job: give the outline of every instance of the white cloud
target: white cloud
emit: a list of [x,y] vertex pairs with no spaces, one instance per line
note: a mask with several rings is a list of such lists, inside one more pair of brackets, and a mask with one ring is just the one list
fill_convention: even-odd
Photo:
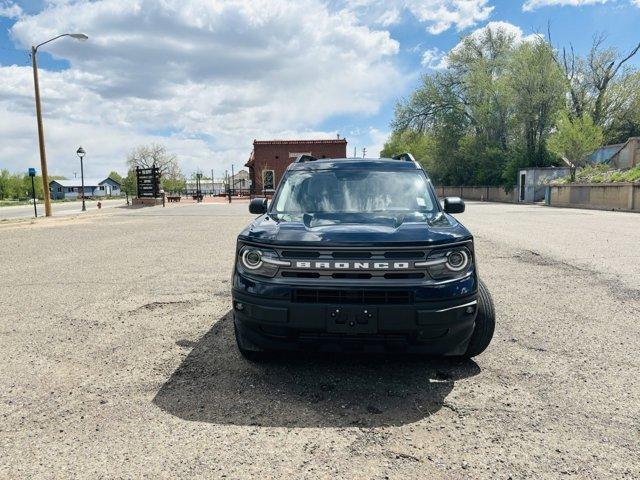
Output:
[[421,60],[421,65],[426,68],[435,70],[440,69],[446,68],[446,54],[436,47],[434,47],[423,52]]
[[[522,29],[518,26],[507,22],[499,21],[490,22],[483,27],[475,30],[469,34],[466,38],[476,41],[484,37],[487,31],[493,31],[491,32],[502,31],[511,37],[514,45],[517,45],[523,42],[533,41],[534,40],[542,37],[538,34],[533,34],[525,35]],[[463,46],[463,42],[462,41],[452,48],[450,52],[454,52]],[[442,63],[446,68],[446,57]]]
[[376,128],[370,128],[368,132],[369,141],[369,145],[367,147],[368,156],[374,158],[379,156],[381,151],[384,147],[385,142],[387,141],[391,133],[390,131],[382,131]]
[[494,7],[489,5],[489,0],[350,0],[343,0],[344,8],[366,22],[372,22],[384,25],[388,25],[389,18],[399,21],[402,11],[407,11],[420,22],[426,24],[427,31],[433,34],[439,34],[453,27],[459,31],[477,24],[488,19]]
[[[578,6],[600,4],[604,4],[609,2],[613,0],[526,0],[522,7],[523,11],[532,11],[538,8],[550,6]],[[640,0],[634,0],[637,4]]]
[[[61,72],[40,71],[47,146],[51,173],[69,175],[76,163],[73,153],[80,143],[87,151],[88,173],[97,176],[115,168],[123,170],[125,153],[140,142],[155,141],[162,142],[181,156],[186,174],[196,168],[224,170],[233,162],[236,166],[246,161],[254,138],[314,136],[334,137],[336,132],[318,131],[317,126],[332,116],[342,114],[375,114],[384,101],[394,98],[408,79],[393,63],[400,46],[387,32],[362,25],[355,17],[343,11],[331,11],[318,0],[301,0],[293,3],[282,0],[166,0],[160,3],[152,0],[104,0],[93,2],[53,2],[37,15],[21,15],[10,32],[17,44],[23,48],[61,32],[81,30],[91,38],[83,44],[66,37],[43,47],[55,57],[69,60],[70,68]],[[20,170],[37,163],[37,155],[31,69],[23,66],[0,66],[0,130],[11,142],[0,142],[0,166]]]
[[491,32],[501,31],[512,37],[515,44],[518,44],[524,41],[532,40],[540,36],[536,34],[525,35],[523,31],[519,26],[503,21],[493,21],[495,22],[490,22],[483,27],[475,30],[468,35],[469,38],[478,39],[484,37],[487,31],[493,31]]
[[22,14],[22,10],[20,6],[11,1],[7,0],[0,0],[0,17],[11,18],[17,18]]

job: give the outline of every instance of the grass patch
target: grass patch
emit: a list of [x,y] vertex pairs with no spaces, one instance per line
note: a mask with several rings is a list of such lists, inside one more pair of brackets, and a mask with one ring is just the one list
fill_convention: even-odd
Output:
[[[610,169],[608,165],[599,164],[582,168],[576,171],[575,183],[617,183],[640,182],[640,165],[630,169],[624,170],[620,170]],[[559,185],[572,183],[569,176],[565,176],[552,181],[550,184]]]

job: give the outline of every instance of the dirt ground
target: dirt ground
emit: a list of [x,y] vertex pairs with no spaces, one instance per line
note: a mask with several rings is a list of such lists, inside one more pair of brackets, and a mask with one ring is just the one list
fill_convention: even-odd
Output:
[[475,233],[480,273],[494,295],[498,325],[492,345],[473,361],[404,357],[322,356],[283,355],[259,366],[243,360],[235,349],[230,314],[230,277],[236,234],[251,218],[245,203],[175,205],[134,210],[115,208],[77,218],[49,219],[0,226],[0,345],[3,357],[0,381],[0,478],[342,478],[347,479],[640,478],[640,288],[640,214],[472,203],[459,218]]

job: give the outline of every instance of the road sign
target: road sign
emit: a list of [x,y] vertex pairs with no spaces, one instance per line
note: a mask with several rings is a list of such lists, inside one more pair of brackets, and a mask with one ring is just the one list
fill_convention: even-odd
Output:
[[35,177],[36,175],[36,169],[34,168],[29,168],[28,171],[29,176],[31,177]]

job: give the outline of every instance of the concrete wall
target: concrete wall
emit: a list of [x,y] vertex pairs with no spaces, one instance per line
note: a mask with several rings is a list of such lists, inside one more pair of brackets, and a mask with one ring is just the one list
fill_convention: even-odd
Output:
[[550,186],[550,192],[549,205],[554,206],[599,209],[634,211],[640,211],[640,184],[628,183],[611,183],[607,184],[582,184],[560,185]]
[[514,203],[517,201],[517,194],[515,186],[511,192],[506,193],[503,187],[487,186],[467,186],[461,187],[441,186],[436,188],[435,186],[437,195],[441,198],[453,196],[460,197],[467,200],[488,201]]
[[[553,185],[548,187],[550,195],[549,206],[613,210],[636,211],[640,212],[640,183],[609,183],[607,184],[587,184]],[[437,186],[436,191],[439,198],[454,196],[469,200],[499,202],[518,203],[518,191],[515,186],[511,192],[507,192],[501,187],[487,187],[469,186],[465,187],[445,186]]]

